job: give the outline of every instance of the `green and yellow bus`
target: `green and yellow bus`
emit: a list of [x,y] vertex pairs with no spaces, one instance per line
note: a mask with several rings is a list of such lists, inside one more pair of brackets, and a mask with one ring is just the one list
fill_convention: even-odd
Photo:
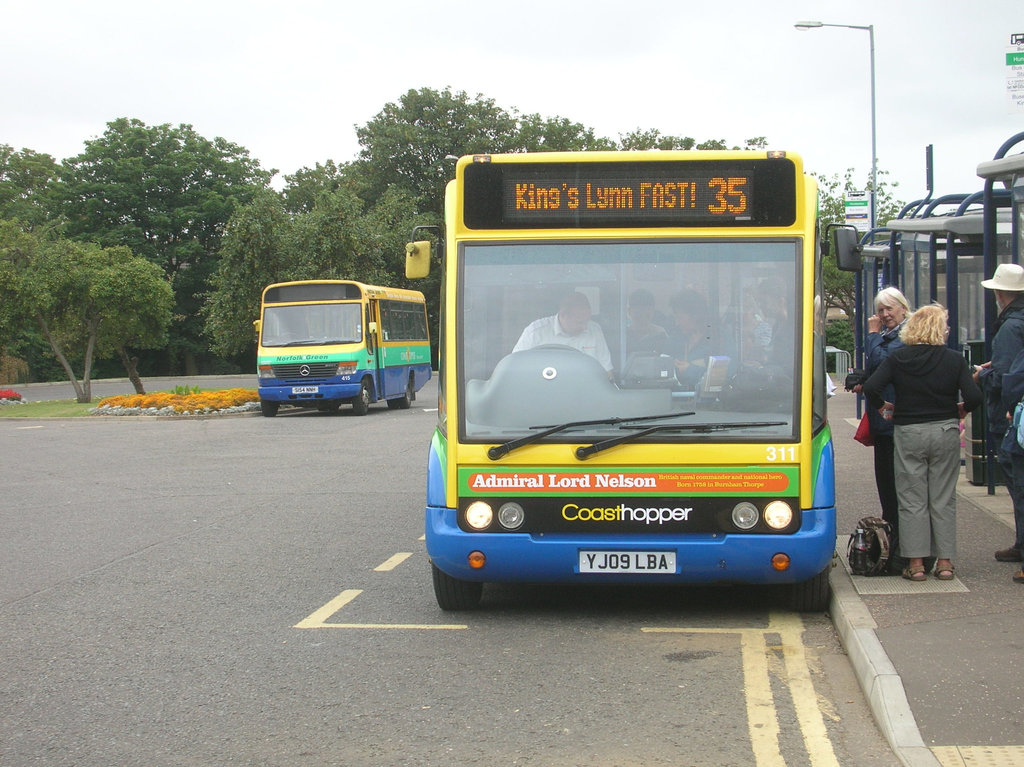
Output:
[[[785,584],[797,609],[826,608],[836,540],[833,450],[826,409],[821,269],[816,224],[817,187],[793,153],[730,151],[479,155],[461,157],[446,191],[446,219],[439,259],[443,269],[439,421],[429,449],[425,540],[438,604],[447,611],[474,608],[487,582],[745,584]],[[407,249],[407,277],[428,273],[433,246],[415,234]]]
[[390,408],[409,408],[418,390],[431,378],[431,354],[425,302],[422,292],[369,285],[349,280],[314,280],[271,284],[263,290],[259,319],[254,322],[258,337],[258,390],[263,416],[273,417],[282,405],[331,411],[348,402],[356,415],[365,415],[371,404],[384,399]]

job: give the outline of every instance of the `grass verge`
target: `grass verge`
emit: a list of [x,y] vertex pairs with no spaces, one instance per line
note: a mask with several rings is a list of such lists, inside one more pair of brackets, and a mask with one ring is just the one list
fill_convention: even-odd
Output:
[[17,405],[10,405],[0,406],[0,418],[21,418],[74,417],[89,416],[89,411],[95,407],[96,403],[79,403],[74,400],[56,400],[52,401],[35,401]]

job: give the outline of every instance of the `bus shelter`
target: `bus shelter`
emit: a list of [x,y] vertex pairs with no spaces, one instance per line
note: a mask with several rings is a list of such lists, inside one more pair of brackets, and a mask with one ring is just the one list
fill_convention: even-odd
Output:
[[[992,161],[980,163],[977,174],[985,180],[983,191],[918,200],[905,206],[898,217],[862,239],[863,271],[857,275],[856,360],[862,365],[868,318],[874,313],[874,294],[884,286],[894,286],[902,290],[913,308],[937,301],[948,309],[950,327],[949,346],[966,354],[973,364],[990,359],[991,333],[998,314],[992,294],[980,287],[980,281],[993,274],[999,263],[1018,262],[1024,235],[1024,154],[1007,154],[1024,139],[1023,132],[1005,142]],[[992,445],[987,445],[984,413],[976,411],[966,424],[965,439],[967,477],[974,484],[989,484],[991,493],[1001,480]]]

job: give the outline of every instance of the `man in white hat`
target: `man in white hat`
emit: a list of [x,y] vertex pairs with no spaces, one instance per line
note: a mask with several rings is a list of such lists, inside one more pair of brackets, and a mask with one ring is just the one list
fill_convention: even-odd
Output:
[[997,459],[1006,478],[1007,486],[1014,507],[1015,539],[1011,547],[994,552],[998,561],[1021,562],[1024,545],[1024,471],[1024,461],[1016,460],[1018,471],[1014,472],[1013,456],[1003,444],[1008,429],[1007,410],[1002,400],[1003,377],[1009,370],[1014,360],[1024,349],[1024,268],[1016,264],[1000,264],[992,278],[981,282],[982,287],[993,291],[999,313],[994,329],[991,360],[977,368],[976,377],[985,394],[987,424],[993,445],[997,446]]

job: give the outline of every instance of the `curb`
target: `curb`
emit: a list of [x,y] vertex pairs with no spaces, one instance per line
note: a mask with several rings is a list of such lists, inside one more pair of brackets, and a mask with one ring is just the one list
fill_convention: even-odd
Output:
[[908,701],[902,681],[877,637],[877,625],[857,593],[844,567],[834,567],[830,579],[832,593],[830,607],[831,616],[875,720],[894,752],[905,767],[941,767],[939,760],[924,743]]

